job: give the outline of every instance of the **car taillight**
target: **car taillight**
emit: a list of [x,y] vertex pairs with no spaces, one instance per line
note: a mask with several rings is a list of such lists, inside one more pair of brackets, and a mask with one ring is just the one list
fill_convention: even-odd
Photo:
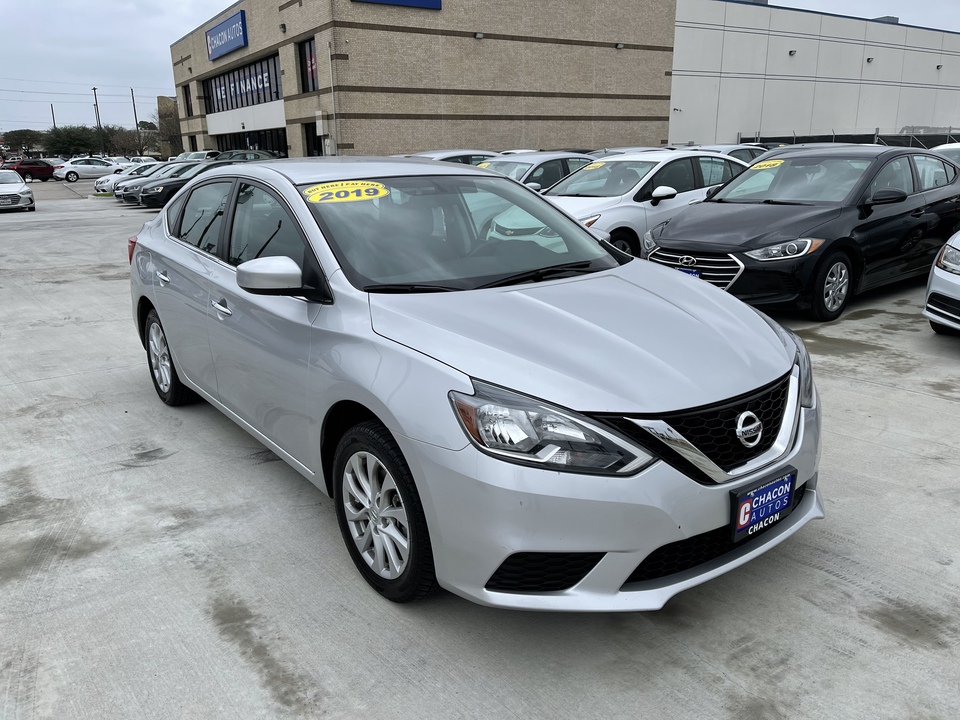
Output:
[[133,236],[128,239],[128,260],[130,264],[132,264],[132,260],[138,238],[137,236]]

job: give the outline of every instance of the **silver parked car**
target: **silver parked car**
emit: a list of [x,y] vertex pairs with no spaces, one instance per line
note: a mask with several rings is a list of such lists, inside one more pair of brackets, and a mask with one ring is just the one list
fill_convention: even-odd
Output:
[[960,232],[953,235],[937,256],[929,276],[923,313],[928,319],[933,330],[940,334],[960,335]]
[[68,160],[61,165],[56,166],[53,173],[54,179],[75,182],[82,178],[99,178],[105,175],[122,172],[124,167],[114,162],[98,158],[88,157]]
[[33,211],[37,210],[33,193],[20,174],[14,170],[0,169],[0,211],[18,209]]
[[460,149],[458,150],[445,150],[423,151],[413,154],[404,154],[394,155],[394,157],[416,158],[470,165],[478,165],[483,162],[499,156],[500,154],[492,151],[478,150]]
[[[818,484],[820,410],[807,353],[801,340],[765,316],[709,284],[617,252],[538,194],[507,178],[469,167],[375,158],[265,161],[213,169],[190,182],[129,242],[133,315],[157,395],[172,406],[199,396],[215,406],[332,497],[347,550],[364,579],[385,597],[400,602],[418,599],[441,587],[484,605],[544,610],[646,610],[660,608],[671,596],[749,562],[824,514]],[[474,208],[520,209],[550,231],[548,243],[486,236]]]
[[478,167],[488,169],[510,177],[537,190],[548,188],[569,174],[593,162],[594,158],[582,154],[566,152],[533,152],[512,154],[507,157],[495,157],[479,163]]

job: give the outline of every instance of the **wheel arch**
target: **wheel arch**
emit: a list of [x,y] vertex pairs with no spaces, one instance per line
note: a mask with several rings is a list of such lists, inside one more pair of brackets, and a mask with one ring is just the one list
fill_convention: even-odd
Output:
[[859,291],[865,268],[865,262],[861,248],[852,238],[841,238],[828,245],[821,254],[815,269],[814,278],[825,262],[834,252],[843,252],[848,256],[852,263],[853,279],[852,287],[855,295]]
[[321,429],[320,442],[320,462],[323,481],[328,495],[332,498],[334,494],[333,462],[336,449],[343,435],[351,428],[360,423],[373,420],[387,426],[380,417],[368,407],[361,403],[353,400],[341,400],[330,407],[324,418]]
[[147,316],[151,310],[156,310],[151,302],[147,297],[143,296],[138,301],[136,318],[138,334],[142,344],[146,349],[145,326]]

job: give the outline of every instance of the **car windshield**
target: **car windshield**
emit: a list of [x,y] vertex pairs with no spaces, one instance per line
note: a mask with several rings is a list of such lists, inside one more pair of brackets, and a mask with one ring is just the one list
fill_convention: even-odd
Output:
[[838,203],[843,201],[859,182],[874,160],[866,157],[803,157],[789,156],[781,159],[774,159],[758,162],[732,180],[709,200],[716,202],[759,203]]
[[589,164],[557,183],[545,194],[551,196],[606,197],[622,196],[632,191],[641,181],[658,163],[654,161],[619,160],[597,161]]
[[19,184],[23,182],[21,177],[16,171],[2,170],[0,173],[0,184]]
[[[620,264],[587,230],[548,203],[506,178],[463,176],[412,176],[303,185],[298,186],[352,285],[373,292],[424,292],[434,290],[470,290],[493,285],[504,285],[605,270]],[[537,232],[525,238],[503,238],[493,231],[495,217],[509,211],[524,216],[524,225],[538,228]]]
[[197,167],[197,163],[188,163],[184,164],[182,163],[172,167],[170,171],[158,175],[158,177],[173,177],[177,178],[182,177],[193,168]]
[[485,168],[507,176],[515,180],[521,180],[526,172],[532,167],[532,163],[528,163],[505,161],[487,161],[479,165],[479,167]]
[[189,167],[184,171],[175,175],[177,177],[184,179],[192,178],[199,173],[216,166],[210,163],[199,163]]
[[947,148],[934,151],[946,157],[955,163],[960,163],[960,147],[956,148]]

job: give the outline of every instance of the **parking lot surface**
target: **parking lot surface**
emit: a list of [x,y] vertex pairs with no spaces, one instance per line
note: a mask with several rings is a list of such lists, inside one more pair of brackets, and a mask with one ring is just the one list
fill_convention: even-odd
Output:
[[343,546],[330,499],[206,403],[174,410],[157,400],[131,318],[126,241],[153,213],[105,199],[80,199],[83,184],[34,183],[38,212],[0,214],[0,398],[3,426],[0,460],[0,718],[206,718],[299,717],[362,718],[954,718],[960,716],[960,371],[960,338],[936,337],[920,314],[924,284],[913,282],[863,296],[835,323],[817,326],[789,313],[775,315],[807,340],[825,412],[820,485],[829,515],[747,566],[678,596],[657,613],[578,615],[509,612],[479,607],[447,593],[410,607],[387,603],[361,580]]

